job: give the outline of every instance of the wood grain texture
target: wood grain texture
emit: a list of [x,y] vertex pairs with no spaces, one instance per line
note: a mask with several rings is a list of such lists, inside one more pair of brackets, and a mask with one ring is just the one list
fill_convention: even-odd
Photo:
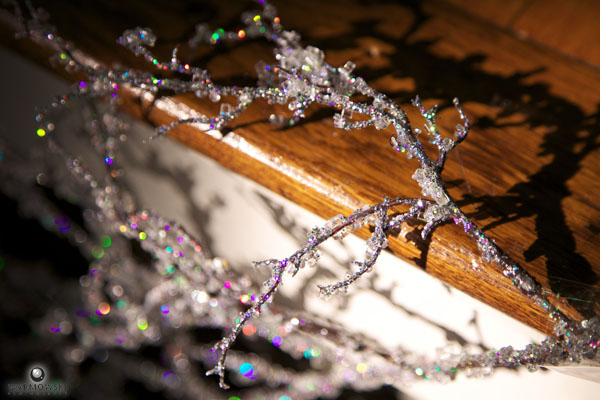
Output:
[[470,15],[512,32],[523,40],[536,42],[574,59],[578,59],[600,69],[600,47],[595,44],[600,36],[600,26],[597,22],[600,18],[600,2],[593,0],[573,0],[567,1],[555,0],[442,0],[445,4],[450,4]]
[[[277,4],[284,26],[300,31],[305,41],[325,50],[328,63],[341,66],[348,58],[357,64],[356,74],[404,105],[415,126],[423,123],[407,103],[418,92],[428,105],[441,104],[441,126],[450,130],[459,120],[450,103],[457,95],[475,124],[469,138],[449,158],[444,174],[451,194],[475,221],[546,288],[555,304],[577,319],[594,311],[597,306],[600,265],[600,209],[596,200],[600,197],[600,72],[516,37],[469,16],[454,7],[431,1],[410,8],[385,2],[368,3],[306,1],[296,5]],[[332,110],[314,107],[304,122],[291,129],[278,129],[266,122],[274,107],[257,101],[239,118],[221,140],[188,126],[179,126],[170,136],[325,218],[381,201],[382,196],[419,197],[419,187],[410,178],[418,163],[394,152],[388,143],[391,130],[340,131],[332,126]],[[196,22],[210,20],[212,25],[232,24],[242,7],[199,7],[187,2],[136,8],[139,4],[105,1],[93,8],[53,1],[45,5],[60,32],[97,60],[108,64],[115,62],[152,70],[114,42],[123,29],[138,25],[152,27],[160,39],[155,53],[167,60],[174,45],[185,40]],[[453,286],[542,331],[551,332],[551,321],[493,267],[480,260],[475,244],[456,226],[445,225],[435,231],[430,241],[421,242],[412,227],[390,241],[390,251]],[[253,83],[253,64],[260,59],[272,60],[271,47],[257,41],[214,49],[203,49],[192,55],[180,53],[194,63],[208,68],[219,82]],[[187,95],[159,99],[151,106],[124,93],[124,109],[156,125],[171,122],[187,108],[210,114],[218,112],[219,105]],[[30,44],[11,41],[5,26],[2,42],[41,61],[43,52]],[[367,238],[368,232],[365,228],[358,234]]]
[[463,10],[468,14],[492,23],[497,26],[507,28],[511,27],[514,22],[530,4],[532,0],[445,0],[443,1]]
[[551,0],[532,0],[528,7],[515,19],[512,28],[532,39],[600,68],[600,47],[596,44],[600,35],[600,26],[597,22],[600,18],[600,3],[595,0],[573,0],[569,1]]

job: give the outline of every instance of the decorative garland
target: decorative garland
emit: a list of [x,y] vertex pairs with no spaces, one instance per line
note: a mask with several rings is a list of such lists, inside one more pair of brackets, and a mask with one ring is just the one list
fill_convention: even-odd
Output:
[[[37,115],[38,135],[47,139],[50,153],[66,161],[72,179],[64,183],[55,177],[52,183],[85,206],[85,226],[63,230],[58,222],[56,228],[72,236],[83,253],[94,257],[89,274],[80,281],[87,305],[94,313],[72,323],[95,338],[95,345],[85,345],[72,357],[82,358],[97,346],[135,348],[143,343],[162,341],[166,330],[176,335],[185,343],[171,361],[176,372],[162,376],[166,386],[183,379],[188,394],[196,392],[201,384],[182,377],[190,374],[189,363],[190,356],[215,365],[206,375],[218,374],[220,388],[227,388],[225,373],[228,367],[238,369],[248,378],[269,380],[289,387],[296,399],[336,394],[347,382],[337,365],[302,373],[281,372],[260,358],[252,364],[244,362],[244,355],[230,349],[241,334],[258,333],[289,354],[297,354],[301,342],[312,359],[322,354],[332,364],[342,360],[361,375],[361,385],[374,388],[390,380],[436,379],[443,382],[466,370],[471,374],[486,374],[499,367],[558,365],[566,362],[599,361],[600,321],[597,317],[579,323],[568,318],[549,302],[538,283],[464,214],[448,193],[441,177],[447,155],[466,138],[471,124],[456,98],[454,104],[463,123],[456,126],[453,138],[443,137],[437,126],[437,106],[426,110],[418,96],[412,102],[426,121],[422,130],[413,126],[399,106],[352,73],[354,66],[351,61],[338,68],[326,63],[321,49],[301,45],[298,33],[283,29],[274,6],[264,3],[259,11],[243,14],[244,27],[234,33],[198,24],[191,46],[260,37],[275,44],[275,65],[257,64],[258,83],[256,87],[221,86],[213,82],[208,71],[179,61],[175,47],[170,60],[161,61],[150,52],[157,39],[149,28],[137,28],[125,31],[118,42],[156,67],[157,71],[173,71],[180,77],[166,78],[147,72],[123,68],[107,68],[88,59],[70,43],[62,39],[43,19],[39,10],[29,9],[30,18],[25,18],[17,5],[14,12],[21,27],[20,35],[56,47],[56,61],[73,71],[82,71],[88,77]],[[389,142],[395,151],[417,160],[421,166],[411,176],[422,189],[423,198],[385,198],[381,203],[359,209],[348,216],[338,215],[311,231],[304,246],[287,257],[256,262],[254,267],[271,269],[271,276],[256,294],[249,279],[230,270],[222,259],[208,257],[201,245],[180,227],[144,210],[137,212],[124,188],[119,183],[119,143],[126,128],[114,111],[120,88],[154,94],[163,89],[176,93],[193,93],[198,97],[221,103],[220,114],[179,120],[156,129],[154,140],[180,124],[195,124],[207,130],[221,130],[258,98],[274,104],[286,104],[294,115],[289,119],[273,114],[270,119],[274,124],[293,125],[305,116],[305,110],[315,102],[338,110],[332,121],[337,128],[356,130],[372,126],[379,130],[394,128]],[[316,266],[320,256],[319,245],[331,238],[339,239],[368,224],[373,226],[363,260],[353,262],[357,269],[338,282],[318,287],[325,298],[347,291],[350,285],[373,268],[382,250],[388,246],[387,236],[401,224],[417,218],[426,221],[420,235],[425,240],[438,225],[451,220],[477,243],[484,261],[495,264],[520,292],[540,306],[555,323],[554,336],[520,350],[507,347],[478,354],[458,354],[430,362],[408,352],[390,353],[371,342],[313,316],[294,313],[279,307],[268,307],[288,272],[293,277],[303,268]],[[111,99],[109,106],[100,103],[86,124],[92,143],[104,161],[106,174],[97,178],[75,157],[68,154],[56,138],[54,116],[62,105],[84,98]],[[19,179],[5,177],[2,188],[25,203],[45,204],[33,212],[40,217],[57,212],[36,190],[18,185]],[[182,327],[216,326],[230,331],[210,350],[196,348]],[[154,271],[143,270],[132,255],[128,240],[136,240],[153,258]],[[438,149],[437,160],[431,159],[420,143],[424,136]],[[362,103],[349,100],[356,93],[372,100]],[[95,233],[82,241],[75,236],[86,230]],[[314,382],[312,391],[301,388],[306,380]],[[237,100],[233,105],[221,101],[224,95]],[[289,392],[274,388],[268,396]],[[137,281],[142,289],[126,288]],[[164,317],[169,316],[168,327],[162,328]]]

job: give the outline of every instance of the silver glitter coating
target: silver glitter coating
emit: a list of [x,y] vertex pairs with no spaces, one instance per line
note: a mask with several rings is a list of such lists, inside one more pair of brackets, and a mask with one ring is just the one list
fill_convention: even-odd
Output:
[[[40,181],[54,186],[84,208],[84,222],[92,235],[83,235],[84,228],[73,225],[66,234],[91,259],[90,274],[80,280],[85,303],[106,323],[96,325],[93,319],[61,319],[86,333],[70,356],[76,362],[100,347],[134,349],[145,343],[165,343],[166,335],[176,331],[184,344],[169,360],[177,377],[184,378],[185,384],[164,379],[161,386],[190,395],[209,389],[191,378],[190,359],[211,367],[206,374],[218,374],[220,387],[227,388],[225,370],[243,368],[247,355],[231,349],[237,338],[250,326],[273,343],[276,326],[283,326],[287,336],[278,346],[284,351],[297,354],[300,342],[309,343],[308,350],[319,348],[319,354],[305,353],[306,358],[322,356],[329,364],[318,371],[292,372],[278,368],[258,356],[253,359],[252,368],[244,367],[252,379],[271,379],[273,386],[288,385],[295,398],[308,399],[338,393],[349,380],[343,378],[346,368],[356,375],[352,383],[357,389],[374,388],[390,381],[403,382],[425,379],[447,382],[461,372],[474,376],[488,375],[496,368],[526,366],[531,370],[544,365],[599,361],[600,321],[597,317],[580,323],[567,318],[551,304],[534,278],[518,265],[461,211],[448,193],[441,176],[447,155],[468,136],[470,122],[456,98],[453,102],[463,122],[454,130],[454,139],[444,138],[437,126],[437,106],[427,110],[416,96],[413,103],[425,120],[423,129],[414,128],[400,107],[353,74],[354,64],[350,61],[338,68],[327,64],[320,48],[300,45],[300,34],[282,28],[273,6],[264,3],[259,11],[242,15],[243,28],[236,32],[213,30],[206,24],[197,25],[190,47],[259,36],[274,43],[276,64],[257,63],[258,84],[254,87],[221,86],[213,82],[207,70],[180,62],[175,48],[169,61],[161,61],[150,52],[157,39],[149,28],[133,28],[122,33],[119,43],[157,68],[157,74],[125,68],[109,68],[84,61],[77,49],[59,36],[32,10],[29,21],[17,13],[22,30],[19,35],[46,42],[58,50],[56,60],[69,71],[82,71],[89,79],[55,100],[36,117],[48,145],[48,158],[59,157],[70,179],[61,179],[58,168]],[[53,118],[62,107],[83,98],[117,98],[121,87],[152,94],[164,89],[176,93],[191,93],[221,104],[218,115],[191,117],[157,128],[152,140],[181,124],[198,124],[209,130],[221,130],[257,99],[287,105],[293,116],[288,118],[273,114],[270,119],[275,124],[295,125],[313,102],[339,109],[333,118],[333,126],[351,131],[372,126],[381,131],[395,130],[389,141],[393,149],[420,162],[412,177],[422,190],[423,199],[394,198],[361,208],[348,216],[338,215],[310,232],[305,245],[287,257],[256,262],[254,267],[269,269],[271,275],[261,288],[253,288],[250,280],[228,267],[227,263],[206,253],[200,240],[195,240],[180,226],[146,210],[137,210],[129,195],[119,183],[119,140],[127,128],[110,106],[100,105],[99,117],[90,117],[87,126],[91,142],[105,165],[104,175],[96,176],[76,157],[68,154],[55,139]],[[507,347],[474,355],[462,351],[432,360],[401,350],[391,352],[318,317],[268,307],[287,274],[294,276],[306,267],[315,267],[320,259],[319,246],[332,237],[340,239],[365,225],[372,225],[374,231],[366,242],[364,261],[355,261],[356,270],[337,283],[319,286],[320,294],[327,298],[338,293],[346,293],[353,282],[372,270],[382,250],[388,246],[388,234],[412,218],[426,221],[420,235],[425,239],[441,222],[454,221],[476,242],[484,261],[495,264],[517,289],[541,307],[555,323],[554,336],[520,350]],[[1,190],[20,201],[22,208],[43,221],[43,216],[55,213],[38,188],[19,184],[32,179],[33,166],[5,157],[15,167],[0,182]],[[210,349],[195,346],[186,327],[219,327],[229,332]],[[132,256],[129,241],[138,242],[142,249],[153,256],[151,269],[145,268]],[[418,138],[421,134],[439,149],[435,162],[426,154]],[[279,389],[258,389],[247,398],[267,395],[274,398],[284,392]],[[361,94],[373,100],[362,103],[349,100],[352,94]],[[305,381],[317,382],[317,390],[307,391]],[[237,99],[235,105],[223,102],[223,95]],[[170,317],[168,328],[159,322],[166,313]],[[174,77],[162,78],[161,71],[175,71]],[[111,241],[107,247],[97,244],[105,236]],[[255,293],[240,303],[240,299],[248,292]],[[367,119],[355,120],[357,114]]]

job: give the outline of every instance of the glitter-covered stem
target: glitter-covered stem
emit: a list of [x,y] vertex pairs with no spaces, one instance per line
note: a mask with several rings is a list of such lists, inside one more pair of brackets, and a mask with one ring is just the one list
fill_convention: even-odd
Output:
[[[357,211],[347,218],[340,215],[333,218],[322,228],[315,228],[309,233],[306,245],[283,260],[270,259],[254,263],[254,267],[271,267],[271,278],[265,282],[263,292],[247,311],[240,314],[229,334],[214,346],[213,351],[219,351],[219,358],[216,366],[207,372],[207,375],[218,375],[221,388],[229,388],[225,381],[225,364],[229,350],[250,318],[259,317],[265,305],[271,302],[273,297],[282,283],[285,271],[294,276],[301,269],[307,266],[314,267],[321,255],[317,247],[332,237],[341,238],[375,219],[376,228],[371,238],[367,243],[366,261],[362,262],[354,262],[359,266],[359,270],[344,280],[334,284],[320,287],[321,293],[325,298],[339,292],[346,292],[349,285],[366,272],[370,271],[382,250],[387,246],[387,229],[398,227],[399,221],[416,216],[431,203],[424,199],[406,199],[398,198],[393,200],[387,199],[374,206],[367,206]],[[390,209],[402,205],[411,205],[409,211],[401,214],[389,221],[387,215]]]
[[[396,133],[390,137],[390,145],[397,151],[417,160],[419,164],[412,177],[421,188],[424,199],[385,199],[381,203],[363,208],[346,217],[340,215],[329,220],[325,226],[311,231],[306,245],[287,258],[267,260],[255,265],[271,267],[271,278],[266,282],[262,293],[250,307],[239,315],[228,335],[216,344],[212,351],[220,351],[217,365],[207,374],[219,374],[221,387],[225,388],[225,364],[229,350],[249,320],[259,315],[277,292],[286,271],[293,275],[305,266],[314,266],[319,258],[318,246],[331,237],[340,238],[371,222],[375,230],[368,240],[365,260],[354,262],[358,269],[339,282],[318,287],[325,297],[340,292],[346,292],[349,285],[371,270],[382,250],[387,247],[387,238],[401,223],[417,218],[425,222],[420,234],[425,240],[438,225],[451,221],[463,227],[465,232],[476,242],[484,260],[495,264],[520,292],[539,305],[555,322],[555,333],[561,341],[549,338],[541,346],[522,354],[506,348],[496,353],[461,359],[456,365],[470,368],[476,366],[516,366],[528,361],[533,364],[553,362],[558,359],[577,359],[595,353],[599,344],[597,332],[568,318],[551,304],[545,296],[539,283],[504,252],[460,210],[446,190],[442,176],[448,153],[465,140],[470,128],[470,122],[457,98],[453,102],[463,123],[456,126],[453,139],[444,137],[436,124],[438,107],[426,109],[417,95],[413,103],[425,120],[422,130],[412,125],[402,108],[367,84],[362,78],[351,75],[355,65],[350,61],[337,68],[324,62],[324,53],[314,46],[301,46],[299,34],[283,29],[273,7],[264,1],[261,10],[244,16],[242,29],[230,32],[220,29],[212,30],[206,25],[199,25],[190,43],[192,48],[202,42],[214,44],[251,37],[260,37],[275,43],[276,64],[257,63],[258,83],[256,87],[223,86],[213,82],[207,70],[181,62],[175,47],[169,61],[161,61],[150,51],[157,39],[150,29],[140,27],[125,31],[118,42],[157,68],[157,74],[130,69],[108,68],[89,62],[69,43],[60,38],[34,8],[29,9],[30,19],[26,20],[17,6],[17,18],[22,27],[21,36],[48,43],[58,50],[56,60],[68,70],[82,70],[88,77],[88,81],[74,85],[73,91],[59,98],[37,116],[40,127],[37,134],[44,136],[53,130],[48,115],[63,105],[80,98],[117,98],[121,87],[152,94],[162,89],[177,93],[191,93],[220,104],[220,112],[213,117],[201,116],[180,120],[157,128],[151,139],[161,136],[180,124],[200,124],[204,130],[221,129],[238,116],[256,99],[266,99],[269,103],[286,104],[293,116],[271,115],[270,120],[275,124],[293,125],[305,116],[305,110],[315,102],[338,110],[333,118],[334,127],[351,130],[373,127],[382,131],[391,126]],[[423,132],[438,150],[437,160],[433,162],[418,139]],[[573,341],[586,342],[587,348],[577,352],[568,346]],[[394,216],[388,214],[396,206],[409,206],[408,210]],[[365,96],[372,101],[358,102],[350,99],[355,93]],[[222,101],[223,95],[238,99],[235,106]],[[170,71],[181,77],[161,78],[164,71]],[[105,151],[106,160],[112,162],[112,152]],[[363,119],[355,120],[354,115],[361,115]],[[113,195],[95,193],[99,197]]]

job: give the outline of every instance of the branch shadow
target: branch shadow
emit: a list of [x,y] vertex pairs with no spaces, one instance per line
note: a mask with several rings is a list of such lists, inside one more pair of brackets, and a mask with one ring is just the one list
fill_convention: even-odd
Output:
[[[396,78],[412,78],[421,97],[443,99],[441,108],[452,106],[449,101],[455,97],[490,106],[502,107],[496,119],[485,117],[475,122],[473,128],[505,128],[509,126],[521,126],[531,132],[536,128],[543,127],[546,132],[538,156],[551,156],[549,162],[503,194],[492,196],[466,194],[456,203],[460,206],[478,205],[477,211],[469,216],[478,219],[493,218],[494,222],[483,227],[484,230],[524,218],[534,217],[537,239],[523,252],[527,261],[532,261],[542,256],[546,257],[546,266],[553,290],[558,293],[562,289],[555,281],[564,279],[587,285],[597,284],[599,277],[593,270],[591,261],[578,253],[574,232],[569,228],[562,204],[572,193],[567,183],[579,172],[586,157],[600,147],[600,103],[595,113],[589,115],[580,107],[567,99],[554,95],[549,84],[531,83],[526,79],[544,72],[544,67],[516,73],[507,76],[486,72],[481,65],[489,57],[485,54],[474,53],[458,59],[437,54],[432,47],[440,40],[413,40],[413,36],[429,18],[415,2],[410,7],[415,16],[415,22],[399,41],[376,28],[380,20],[370,19],[354,22],[352,31],[340,38],[328,38],[308,37],[308,41],[325,50],[356,49],[360,37],[370,37],[393,46],[393,52],[385,55],[390,58],[389,67],[373,68],[365,66],[356,69],[356,74],[368,81],[386,75]],[[399,90],[385,93],[399,103],[406,103],[414,96],[413,92]],[[428,242],[415,241],[422,253],[421,259],[414,261],[426,267]],[[498,120],[517,114],[525,114],[525,119],[518,123],[503,123]],[[589,311],[578,302],[570,302],[581,312],[589,315]]]
[[[482,228],[486,230],[525,218],[534,218],[537,239],[524,250],[525,260],[529,262],[544,256],[548,276],[552,278],[550,287],[557,292],[562,288],[553,281],[568,280],[588,285],[596,284],[599,278],[592,268],[592,262],[577,252],[575,233],[569,228],[562,204],[572,194],[567,183],[581,170],[583,160],[600,147],[600,103],[595,113],[589,115],[579,106],[568,99],[555,95],[548,83],[530,83],[530,78],[545,72],[543,66],[507,75],[485,71],[482,64],[489,59],[487,54],[475,52],[460,58],[442,55],[433,49],[442,38],[424,40],[414,38],[431,18],[416,0],[399,6],[408,8],[414,16],[412,22],[399,39],[377,28],[383,18],[369,18],[353,22],[351,30],[342,36],[320,37],[303,31],[304,41],[325,50],[347,50],[359,48],[359,39],[369,37],[388,45],[394,50],[383,56],[390,59],[386,67],[359,66],[354,75],[363,77],[368,82],[387,75],[393,78],[411,78],[422,98],[443,99],[439,108],[451,107],[451,98],[457,97],[477,103],[502,109],[495,118],[483,117],[473,123],[473,129],[522,127],[531,132],[541,127],[545,132],[538,156],[550,156],[550,161],[521,182],[499,195],[480,195],[466,194],[456,202],[460,206],[474,205],[478,208],[469,216],[481,220],[490,218],[494,221]],[[331,117],[331,111],[318,109],[297,125],[321,122]],[[385,93],[399,103],[407,103],[414,95],[414,90],[394,90]],[[194,58],[194,62],[209,63],[214,56],[221,55],[225,48],[217,47],[215,51]],[[428,243],[415,242],[423,254],[416,263],[426,268]],[[227,79],[224,83],[240,82],[249,83],[247,75],[239,75]],[[505,118],[518,115],[526,117],[518,122],[501,122]],[[580,304],[572,305],[584,313]]]

